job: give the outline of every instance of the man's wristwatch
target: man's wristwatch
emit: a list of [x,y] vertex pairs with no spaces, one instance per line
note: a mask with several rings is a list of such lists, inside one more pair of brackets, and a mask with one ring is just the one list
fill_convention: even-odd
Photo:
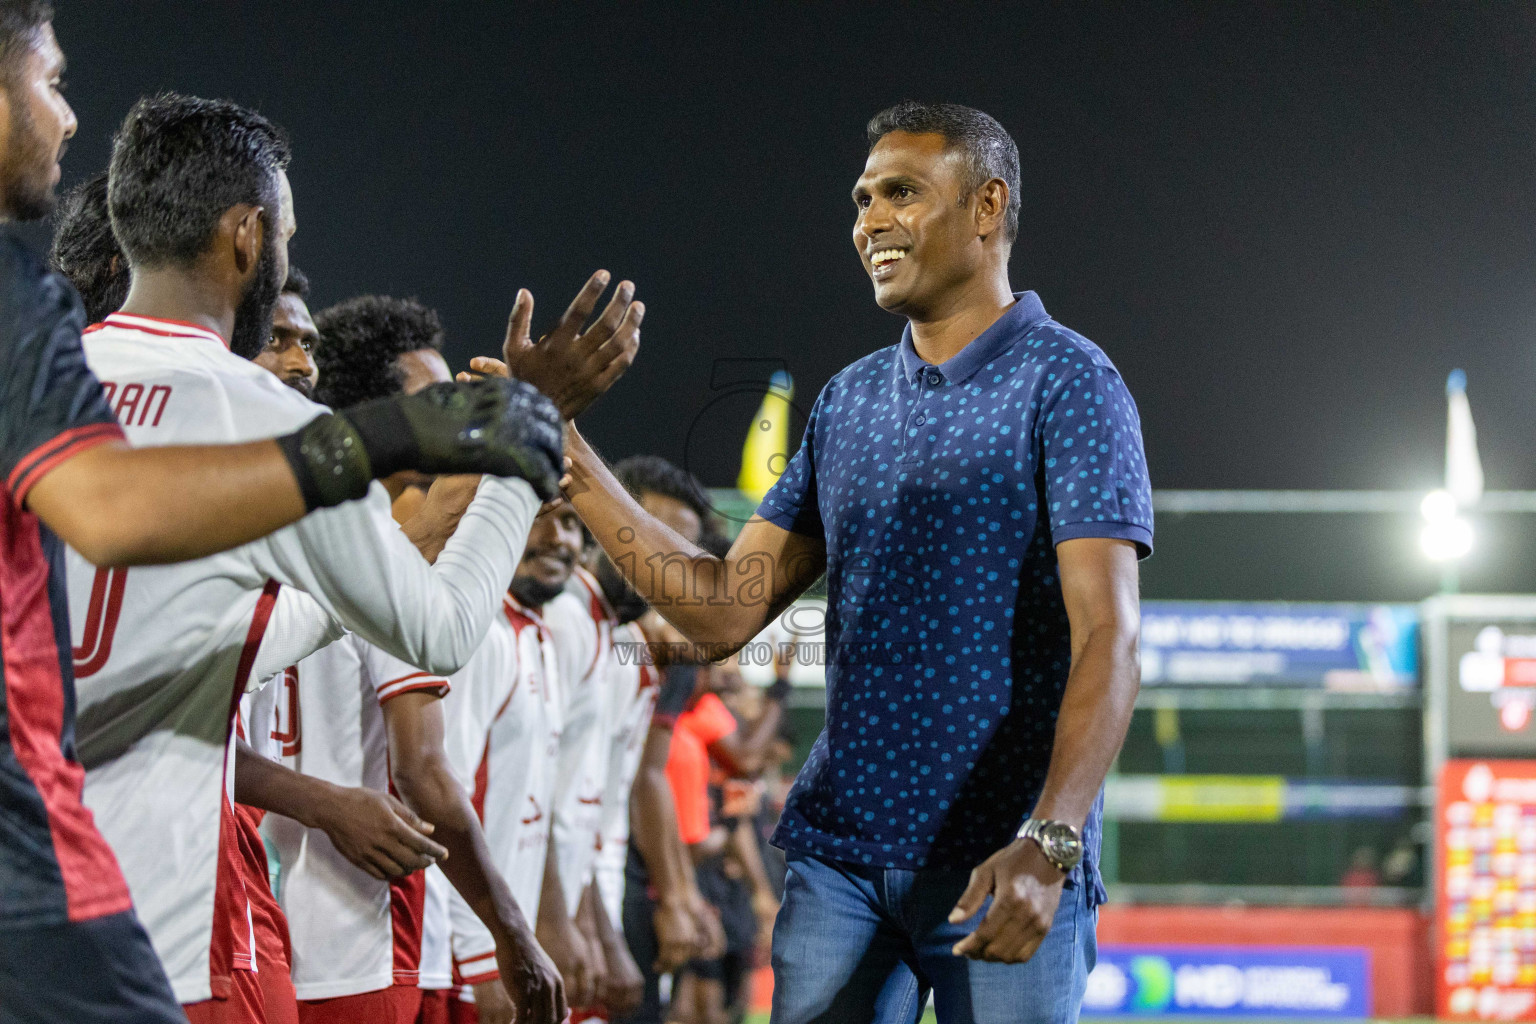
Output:
[[1026,821],[1017,834],[1017,838],[1028,839],[1036,843],[1047,860],[1064,874],[1070,873],[1083,859],[1085,851],[1081,830],[1071,825],[1053,820],[1032,818]]

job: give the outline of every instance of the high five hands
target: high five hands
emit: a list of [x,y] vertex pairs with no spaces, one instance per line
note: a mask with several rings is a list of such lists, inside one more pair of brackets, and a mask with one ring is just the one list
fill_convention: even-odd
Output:
[[644,304],[633,299],[635,287],[628,279],[620,282],[602,314],[587,330],[582,329],[611,280],[608,272],[600,269],[590,277],[553,329],[536,343],[530,337],[534,299],[526,289],[520,290],[510,316],[501,361],[482,357],[471,360],[471,370],[485,376],[511,376],[532,384],[555,403],[564,419],[573,419],[622,376],[634,360],[639,347],[640,327],[645,311]]

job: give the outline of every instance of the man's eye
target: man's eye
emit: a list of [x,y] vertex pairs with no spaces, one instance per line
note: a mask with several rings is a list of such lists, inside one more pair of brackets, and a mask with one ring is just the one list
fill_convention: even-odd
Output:
[[911,188],[903,185],[895,188],[893,192],[893,196],[898,199],[904,199],[909,197],[914,194]]
[[861,195],[855,199],[857,208],[861,209],[867,209],[870,204],[870,197],[866,195]]

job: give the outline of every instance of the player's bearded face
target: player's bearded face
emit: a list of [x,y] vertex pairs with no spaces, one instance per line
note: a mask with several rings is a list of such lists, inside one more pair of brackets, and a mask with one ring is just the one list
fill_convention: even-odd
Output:
[[276,233],[268,230],[255,273],[238,306],[230,346],[232,352],[248,359],[253,359],[262,351],[272,334],[274,310],[281,291],[283,280],[279,266]]
[[62,153],[62,146],[51,151],[47,141],[43,137],[27,99],[20,88],[8,91],[10,115],[8,121],[3,162],[0,166],[0,185],[4,190],[4,206],[16,220],[25,221],[41,219],[51,214],[55,201],[52,171]]
[[621,624],[632,622],[640,618],[649,608],[648,603],[628,582],[606,554],[600,554],[593,568],[593,574]]
[[35,220],[46,216],[54,209],[54,191],[60,176],[59,163],[76,126],[75,116],[62,95],[60,78],[63,68],[63,55],[56,42],[51,25],[44,25],[33,34],[31,43],[7,81],[0,82],[8,114],[4,128],[4,151],[0,155],[0,200],[7,215],[19,220]]

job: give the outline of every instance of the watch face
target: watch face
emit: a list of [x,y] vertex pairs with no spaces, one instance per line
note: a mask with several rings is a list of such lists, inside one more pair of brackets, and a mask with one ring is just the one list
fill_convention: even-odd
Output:
[[1052,823],[1043,827],[1040,831],[1041,836],[1054,859],[1062,863],[1074,865],[1080,860],[1083,854],[1082,842],[1074,830],[1068,824]]

